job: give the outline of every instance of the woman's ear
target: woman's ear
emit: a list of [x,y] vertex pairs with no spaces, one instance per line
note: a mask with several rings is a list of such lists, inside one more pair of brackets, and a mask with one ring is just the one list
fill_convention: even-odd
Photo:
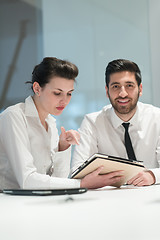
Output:
[[34,93],[38,96],[40,96],[40,92],[41,88],[38,82],[34,82],[32,88],[33,86],[33,89]]

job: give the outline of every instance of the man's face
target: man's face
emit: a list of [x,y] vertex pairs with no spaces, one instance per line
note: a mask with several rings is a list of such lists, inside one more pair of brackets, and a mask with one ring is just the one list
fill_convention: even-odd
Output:
[[119,72],[111,74],[110,77],[109,87],[106,87],[106,93],[114,109],[116,114],[124,121],[127,121],[132,118],[132,117],[136,111],[137,102],[139,98],[142,94],[142,84],[140,84],[139,88],[134,73],[126,71],[122,71],[124,72]]

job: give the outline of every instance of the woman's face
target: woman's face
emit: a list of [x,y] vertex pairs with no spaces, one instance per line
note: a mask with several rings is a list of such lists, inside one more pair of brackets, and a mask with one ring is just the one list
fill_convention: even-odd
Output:
[[71,80],[65,78],[59,77],[55,77],[51,78],[49,83],[48,83],[42,88],[40,87],[38,83],[35,82],[33,87],[36,94],[38,91],[38,96],[36,96],[36,105],[39,113],[40,113],[47,116],[49,114],[56,115],[60,115],[64,109],[69,103],[71,99],[72,92],[74,91],[74,80],[71,79]]

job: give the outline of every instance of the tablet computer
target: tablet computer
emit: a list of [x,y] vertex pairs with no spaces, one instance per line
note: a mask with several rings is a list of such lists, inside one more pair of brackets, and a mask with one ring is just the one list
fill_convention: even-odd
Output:
[[77,194],[81,194],[87,192],[87,188],[71,188],[69,189],[3,189],[2,192],[6,194],[17,195],[36,196],[40,196],[55,195],[66,195]]
[[76,179],[80,179],[97,169],[98,167],[103,166],[105,166],[104,167],[100,173],[100,174],[104,174],[109,173],[114,171],[123,170],[124,172],[124,178],[115,184],[114,186],[119,187],[125,183],[130,179],[141,171],[145,170],[145,168],[142,163],[142,161],[133,160],[129,159],[122,158],[114,156],[111,156],[97,153],[93,155],[80,166],[72,173],[71,178]]

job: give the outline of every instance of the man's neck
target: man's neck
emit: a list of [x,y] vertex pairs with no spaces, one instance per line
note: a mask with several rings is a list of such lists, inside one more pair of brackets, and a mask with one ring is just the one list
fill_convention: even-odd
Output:
[[114,109],[115,113],[122,121],[126,122],[130,121],[130,120],[134,115],[136,113],[136,109],[138,108],[134,108],[133,110],[128,113],[124,114],[122,114],[118,112]]

